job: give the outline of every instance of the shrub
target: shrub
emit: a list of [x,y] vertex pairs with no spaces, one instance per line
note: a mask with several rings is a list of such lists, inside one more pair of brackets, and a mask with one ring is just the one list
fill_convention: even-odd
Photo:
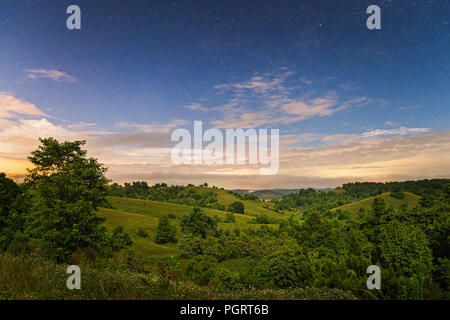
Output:
[[309,284],[313,277],[313,265],[300,247],[294,244],[291,244],[285,247],[281,247],[260,261],[260,264],[255,267],[253,271],[253,276],[259,286],[271,286],[271,284],[279,288],[297,287],[301,287]]
[[202,210],[196,207],[190,214],[182,217],[180,225],[183,232],[191,234],[195,236],[200,236],[204,238],[208,235],[217,235],[217,222],[213,218],[208,215]]
[[229,212],[240,213],[240,214],[244,214],[244,205],[243,203],[239,201],[236,201],[229,205],[228,210]]
[[131,239],[130,234],[121,226],[115,227],[111,234],[111,243],[112,249],[116,251],[127,246],[129,246],[133,243]]
[[176,235],[177,230],[175,226],[171,225],[168,216],[164,216],[159,219],[159,224],[158,224],[155,238],[155,242],[159,244],[163,244],[171,242],[173,243],[177,242]]
[[220,269],[215,272],[215,273],[213,281],[213,284],[219,288],[221,290],[239,290],[243,288],[243,286],[240,280],[240,277],[238,273],[229,271],[230,270],[224,269]]
[[138,228],[138,232],[137,230],[136,235],[142,238],[144,238],[148,237],[148,233],[142,228]]

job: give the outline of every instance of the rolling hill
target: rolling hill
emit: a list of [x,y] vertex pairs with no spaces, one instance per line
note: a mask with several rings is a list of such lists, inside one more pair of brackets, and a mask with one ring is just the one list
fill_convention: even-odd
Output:
[[259,198],[262,199],[266,200],[270,200],[282,197],[282,196],[293,193],[298,192],[299,189],[274,189],[256,190],[252,191],[243,189],[237,189],[232,191],[240,194],[244,194],[254,195]]
[[[180,225],[180,221],[183,215],[190,213],[194,208],[190,206],[156,201],[117,197],[107,197],[108,201],[114,209],[100,208],[97,213],[99,217],[105,219],[103,225],[110,230],[118,226],[122,226],[125,230],[129,232],[133,241],[132,249],[141,254],[147,257],[155,257],[172,256],[178,254],[177,244],[167,244],[161,245],[154,242],[157,227],[160,217],[170,214],[174,215],[177,219],[170,219],[171,223],[177,227],[177,239],[182,237]],[[230,223],[218,222],[218,229],[234,231],[236,229],[258,229],[262,224],[250,224],[248,223],[253,217],[249,215],[235,214],[236,223]],[[226,212],[207,208],[203,208],[204,211],[212,216],[217,216],[223,222],[228,212]],[[140,228],[146,231],[148,236],[144,238],[137,235],[137,233]],[[232,201],[234,198],[225,197],[225,201]],[[270,227],[274,227],[277,225],[265,225]]]
[[367,211],[371,209],[371,206],[375,198],[382,198],[386,204],[386,209],[391,207],[397,209],[401,207],[405,202],[408,208],[412,208],[418,205],[421,197],[412,193],[408,192],[404,192],[404,199],[398,199],[391,197],[390,192],[387,192],[380,195],[372,197],[369,197],[359,201],[350,203],[348,204],[331,209],[330,211],[342,210],[348,211],[355,218],[361,207]]
[[[283,216],[279,213],[274,211],[274,205],[269,202],[258,200],[260,199],[253,200],[241,198],[231,191],[223,190],[225,189],[214,188],[203,186],[188,186],[180,193],[187,194],[191,191],[201,195],[206,193],[211,192],[215,193],[217,198],[218,203],[223,205],[226,209],[231,204],[236,201],[240,201],[244,203],[245,210],[245,214],[255,216],[260,214],[264,214],[271,217],[278,217]],[[286,211],[283,214],[288,215],[292,214],[292,212]]]

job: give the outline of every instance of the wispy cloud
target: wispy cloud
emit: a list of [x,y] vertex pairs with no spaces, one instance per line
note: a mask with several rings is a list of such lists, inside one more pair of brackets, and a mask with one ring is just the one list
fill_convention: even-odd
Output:
[[71,124],[70,123],[67,127],[71,129],[78,130],[83,130],[87,128],[95,127],[97,124],[97,123],[79,122]]
[[392,135],[405,135],[422,133],[426,133],[431,131],[431,129],[429,128],[416,128],[398,127],[400,128],[392,129],[377,129],[369,131],[366,132],[361,135],[364,137],[387,136]]
[[303,90],[304,85],[310,86],[313,82],[302,77],[298,78],[293,77],[294,72],[285,69],[271,74],[256,75],[245,81],[214,86],[221,93],[228,91],[232,96],[227,102],[220,106],[213,107],[213,110],[223,113],[223,118],[211,120],[211,123],[217,127],[241,127],[248,128],[269,125],[292,124],[309,118],[330,116],[337,112],[354,107],[362,106],[373,102],[371,98],[363,97],[343,98],[333,91],[326,92],[322,94]]
[[11,118],[15,118],[20,115],[35,116],[45,116],[46,114],[41,110],[33,104],[15,97],[11,94],[6,92],[0,92],[0,119]]
[[34,80],[39,79],[50,79],[59,82],[72,82],[74,83],[78,81],[76,78],[64,72],[56,70],[36,69],[25,69],[23,70],[27,73],[27,77]]
[[174,128],[185,125],[189,123],[189,121],[181,119],[175,119],[167,123],[161,123],[145,124],[129,122],[119,122],[115,125],[121,128],[131,128],[136,130],[139,132],[149,133],[166,134],[170,133]]
[[279,107],[268,110],[251,110],[239,107],[238,101],[234,101],[220,107],[214,109],[224,113],[224,118],[210,121],[212,124],[218,127],[229,128],[245,128],[258,127],[264,125],[292,124],[313,117],[319,117],[330,116],[337,112],[348,108],[361,106],[369,103],[370,99],[366,97],[361,97],[349,100],[339,103],[339,99],[333,95],[325,96],[303,101],[299,100],[292,100],[286,103],[286,98]]
[[280,73],[267,74],[261,75],[256,75],[252,76],[249,80],[242,82],[224,84],[215,86],[215,89],[226,90],[233,90],[238,93],[245,91],[252,91],[261,94],[265,94],[271,91],[278,90],[283,90],[284,88],[283,84],[287,78],[294,73],[290,71],[284,71]]
[[356,134],[333,134],[335,135],[330,135],[324,136],[321,140],[321,141],[331,145],[338,144],[347,144],[355,141],[361,138],[361,136]]
[[205,112],[209,110],[202,104],[198,103],[194,103],[190,104],[183,107],[190,110],[199,111],[203,111]]

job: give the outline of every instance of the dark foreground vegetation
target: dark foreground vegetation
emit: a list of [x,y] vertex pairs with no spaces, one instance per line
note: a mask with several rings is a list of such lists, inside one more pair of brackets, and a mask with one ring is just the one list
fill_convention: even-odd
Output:
[[[151,187],[141,182],[121,186],[109,183],[104,176],[106,169],[94,159],[87,157],[80,141],[60,143],[51,138],[41,140],[41,145],[29,158],[34,165],[23,183],[19,185],[0,174],[0,299],[449,299],[450,254],[450,186],[447,180],[428,180],[413,182],[385,184],[349,184],[335,190],[323,192],[310,189],[287,195],[270,203],[204,185],[200,188],[159,184]],[[82,290],[66,289],[66,267],[73,264],[80,266],[82,273]],[[381,290],[366,290],[367,268],[370,264],[381,267]],[[148,200],[136,200],[124,213],[107,201],[107,194]],[[370,206],[356,211],[345,208],[371,196]],[[164,213],[157,216],[157,224],[147,207],[157,206]],[[148,254],[145,250],[150,245],[169,253]],[[129,232],[132,219],[140,219],[136,234]],[[406,200],[412,197],[421,198],[414,207],[408,206]],[[389,204],[391,200],[406,202],[395,208]],[[123,216],[124,220],[112,220],[112,213]],[[174,212],[174,207],[184,212],[179,218]],[[102,219],[98,217],[98,209],[103,210]]]

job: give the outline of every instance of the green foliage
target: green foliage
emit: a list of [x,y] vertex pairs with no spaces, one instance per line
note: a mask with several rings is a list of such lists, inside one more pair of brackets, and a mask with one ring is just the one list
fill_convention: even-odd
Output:
[[223,290],[227,291],[232,290],[239,290],[243,288],[243,285],[238,273],[229,271],[230,270],[224,269],[220,269],[215,272],[214,277],[212,281],[213,284],[219,288],[219,290]]
[[382,193],[389,192],[399,192],[397,191],[410,192],[422,196],[428,195],[432,197],[438,197],[444,185],[449,183],[449,179],[426,179],[424,180],[412,181],[379,183],[365,182],[359,182],[344,184],[342,187],[347,194],[355,198],[360,199],[375,196]]
[[136,235],[142,238],[146,238],[148,237],[148,233],[142,228],[138,228],[138,232],[137,230]]
[[230,212],[244,214],[245,208],[244,210],[244,205],[243,203],[239,201],[235,201],[229,205],[228,210]]
[[0,173],[0,217],[4,217],[8,215],[10,209],[19,192],[19,188],[17,184],[13,180],[6,178],[5,173]]
[[227,223],[235,223],[236,221],[235,217],[233,213],[227,213],[226,218],[224,222]]
[[133,242],[132,241],[129,233],[121,226],[116,226],[118,227],[114,228],[110,236],[111,246],[113,250],[117,251],[128,246],[131,246]]
[[271,284],[278,288],[297,287],[303,287],[311,283],[314,273],[314,268],[312,263],[306,255],[301,247],[294,243],[287,243],[260,261],[253,271],[258,286],[263,287]]
[[148,186],[147,182],[143,181],[137,181],[130,183],[126,183],[122,186],[115,183],[109,186],[108,195],[113,196],[126,197],[144,199],[149,195],[149,191],[150,187]]
[[382,262],[392,267],[394,271],[405,276],[430,277],[432,270],[432,253],[429,247],[429,241],[424,233],[419,229],[410,225],[406,225],[396,221],[393,221],[383,226],[380,237],[380,242],[379,246],[380,254],[380,258]]
[[190,214],[182,217],[180,225],[182,230],[182,232],[189,233],[195,236],[200,236],[204,238],[208,235],[217,235],[217,222],[213,218],[208,215],[201,209],[196,207]]
[[[19,186],[0,173],[0,244],[7,253],[0,253],[0,298],[28,298],[28,291],[33,297],[56,298],[86,297],[105,298],[282,298],[342,298],[355,297],[347,292],[357,292],[360,297],[367,298],[360,289],[365,289],[367,265],[376,264],[382,269],[382,290],[377,296],[392,299],[449,299],[449,273],[450,187],[443,185],[443,180],[380,184],[349,184],[332,191],[318,191],[307,189],[275,201],[265,203],[214,188],[157,184],[150,187],[144,182],[107,185],[104,168],[93,159],[88,159],[80,141],[60,143],[51,138],[41,140],[42,146],[29,157],[35,166],[30,172],[25,183]],[[61,283],[59,273],[66,274],[61,265],[46,261],[47,256],[57,261],[83,264],[83,286],[87,293],[59,293],[51,289]],[[110,198],[112,206],[121,210],[106,209],[105,195],[107,191],[119,197]],[[411,198],[418,204],[419,197],[408,192],[422,193],[421,206],[411,207]],[[279,210],[297,208],[283,215],[273,212],[274,205]],[[177,241],[177,225],[183,233],[177,246],[170,244]],[[362,202],[354,211],[344,209]],[[224,210],[226,204],[230,212],[220,212],[211,208]],[[207,209],[193,208],[187,205],[198,205]],[[375,198],[360,198],[375,194]],[[249,215],[243,216],[244,206]],[[142,200],[147,198],[164,202]],[[131,249],[118,251],[132,245]],[[33,270],[28,275],[24,269]],[[141,198],[133,200],[124,197]]]
[[378,198],[375,198],[372,204],[372,210],[376,216],[381,216],[383,213],[386,207],[385,202],[382,198],[376,197]]
[[404,199],[405,197],[404,193],[400,191],[392,191],[390,194],[391,197],[398,199]]
[[106,230],[100,226],[100,221],[95,214],[95,210],[105,202],[108,181],[104,176],[106,169],[93,158],[86,158],[86,151],[80,148],[86,141],[65,142],[61,143],[51,137],[46,139],[40,139],[41,144],[38,149],[32,152],[29,159],[34,166],[26,178],[27,185],[26,194],[31,200],[26,219],[26,231],[29,236],[41,239],[44,248],[49,256],[60,261],[64,259],[70,254],[82,248],[91,247],[101,248],[108,245]]
[[339,193],[334,191],[317,191],[311,188],[306,189],[301,189],[296,193],[286,195],[279,199],[272,200],[271,202],[275,204],[275,208],[279,210],[283,210],[295,208],[299,208],[306,211],[317,210],[326,210],[349,203],[353,201],[352,197],[344,193]]
[[275,224],[279,222],[279,220],[275,218],[267,216],[266,214],[260,214],[258,215],[248,222],[248,223],[257,224]]
[[[151,187],[148,194],[147,199],[155,201],[163,201],[172,203],[203,207],[212,208],[222,210],[224,206],[218,203],[217,194],[211,190],[206,192],[198,192],[195,188],[191,187],[179,186],[174,186],[160,185],[158,184]],[[207,185],[202,185],[203,187],[207,187]]]
[[175,226],[170,223],[168,216],[164,216],[159,219],[159,223],[158,224],[155,238],[155,242],[158,244],[163,244],[172,242],[173,243],[177,243],[176,234],[177,231]]
[[13,206],[19,194],[19,186],[15,182],[10,179],[8,179],[4,173],[0,173],[0,250],[5,250],[14,237],[14,233],[19,229],[20,225],[16,220],[14,216],[13,212],[11,212]]
[[[400,209],[404,210],[413,208],[419,205],[420,196],[408,192],[404,192],[404,199],[398,199],[391,197],[390,193],[386,193],[354,202],[335,208],[331,209],[332,212],[339,210],[345,211],[349,211],[349,217],[353,219],[356,218],[361,218],[365,215],[363,213],[371,210],[372,204],[375,198],[379,198],[384,200],[386,208]],[[359,212],[363,208],[364,212]]]
[[[207,279],[204,286],[197,285],[189,281],[183,282],[174,281],[179,268],[171,259],[165,259],[160,264],[165,267],[165,277],[161,275],[154,280],[155,275],[138,274],[134,270],[130,270],[127,265],[119,266],[113,261],[108,261],[101,266],[89,264],[82,265],[82,290],[67,290],[65,281],[67,265],[59,265],[51,261],[46,261],[35,254],[23,256],[15,256],[0,253],[0,300],[117,300],[173,300],[177,299],[192,300],[225,300],[230,298],[244,300],[258,299],[263,300],[312,300],[323,299],[327,300],[346,299],[357,299],[352,293],[336,289],[300,288],[281,290],[261,290],[245,289],[237,291],[226,291],[210,285]],[[212,280],[214,272],[209,272]]]
[[341,187],[330,191],[317,191],[311,188],[307,189],[301,189],[296,193],[286,195],[279,199],[270,201],[275,204],[275,208],[282,210],[297,208],[307,211],[316,210],[328,210],[339,207],[346,204],[358,201],[362,199],[379,195],[386,192],[393,192],[396,196],[403,192],[409,192],[424,197],[428,197],[434,199],[438,197],[444,185],[450,181],[449,179],[433,179],[427,180],[398,182],[376,183],[366,182],[362,183],[358,182],[345,184]]

